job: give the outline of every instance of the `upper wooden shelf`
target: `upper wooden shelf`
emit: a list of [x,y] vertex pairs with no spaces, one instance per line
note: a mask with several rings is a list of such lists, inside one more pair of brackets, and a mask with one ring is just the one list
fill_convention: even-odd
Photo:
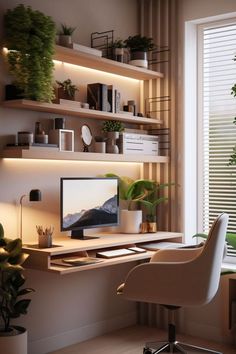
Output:
[[15,100],[11,100],[2,102],[3,107],[29,110],[46,112],[51,113],[62,114],[72,116],[76,116],[84,118],[88,118],[100,120],[116,120],[132,124],[162,124],[161,120],[157,119],[142,117],[132,116],[127,114],[111,113],[108,112],[89,109],[79,108],[75,106],[66,104],[66,105],[61,104],[49,103],[35,101],[23,99],[19,99]]
[[76,50],[57,45],[56,44],[54,59],[60,61],[93,69],[97,70],[127,77],[139,80],[147,80],[152,79],[163,78],[164,76],[162,73],[138,67],[108,59],[99,57],[91,54],[86,53]]

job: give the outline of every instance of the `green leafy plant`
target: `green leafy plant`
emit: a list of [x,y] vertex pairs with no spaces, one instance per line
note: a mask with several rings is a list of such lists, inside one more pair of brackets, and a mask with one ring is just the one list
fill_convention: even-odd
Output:
[[140,51],[144,52],[151,51],[154,47],[153,38],[144,36],[142,36],[139,34],[134,36],[129,36],[124,42],[126,46],[127,47],[132,51]]
[[60,30],[59,35],[66,35],[71,36],[76,29],[76,27],[70,27],[65,24],[61,24],[61,32]]
[[112,43],[111,44],[111,48],[125,48],[126,46],[126,45],[122,39],[119,38],[117,39]]
[[23,269],[22,265],[28,257],[28,255],[22,252],[22,242],[19,238],[12,240],[4,237],[4,230],[2,225],[0,222],[0,317],[4,325],[2,332],[10,332],[12,329],[11,320],[18,317],[23,314],[26,314],[29,305],[31,301],[30,299],[24,299],[18,300],[18,298],[34,291],[32,288],[22,288],[25,282],[25,278],[23,274]]
[[[227,243],[235,249],[236,249],[236,233],[226,233],[226,239]],[[194,235],[193,234],[193,238],[200,237],[204,239],[207,239],[208,235],[204,233],[198,233]]]
[[30,6],[26,7],[21,4],[15,8],[7,10],[4,18],[5,40],[5,45],[8,49],[7,57],[10,73],[13,77],[13,84],[22,91],[24,97],[33,100],[50,102],[54,98],[54,94],[52,82],[53,71],[54,65],[52,60],[54,52],[55,33],[56,33],[55,25],[51,17],[47,16],[40,12],[32,10]]
[[78,89],[76,85],[72,84],[72,83],[71,79],[67,78],[69,79],[65,80],[62,82],[56,80],[56,82],[60,88],[64,89],[63,90],[68,96],[73,97],[74,97],[76,91],[78,91]]
[[[229,161],[229,165],[236,165],[236,144],[233,148],[233,152],[230,157]],[[233,88],[232,86],[232,91],[234,88],[234,96],[236,96],[236,83]],[[236,118],[235,116],[233,123],[236,124]]]
[[159,196],[160,190],[161,190],[174,184],[175,183],[169,183],[159,184],[159,183],[155,181],[150,181],[152,182],[150,185],[151,189],[149,189],[147,194],[144,198],[140,200],[140,203],[143,204],[146,210],[146,221],[149,222],[155,222],[156,220],[156,209],[158,205],[164,202],[169,199],[166,197],[161,197]]
[[111,120],[109,121],[104,121],[103,124],[102,131],[105,132],[112,132],[117,131],[115,132],[120,132],[124,130],[124,125],[120,122],[115,120]]
[[[232,248],[236,249],[236,233],[228,233],[227,231],[226,236],[226,241]],[[208,235],[209,234],[202,233],[198,233],[192,236],[194,238],[199,237],[205,240],[207,239]],[[223,275],[231,274],[232,273],[236,273],[232,270],[224,270],[220,273]]]
[[[236,144],[233,148],[233,152],[230,157],[229,162],[228,164],[231,165],[235,165],[236,163]],[[234,85],[231,89],[231,96],[232,94],[235,98],[236,96],[236,84],[234,84]],[[233,123],[236,124],[236,118],[235,116]],[[236,61],[236,55],[233,60]]]
[[146,197],[147,197],[148,193],[152,190],[154,181],[147,179],[141,179],[135,180],[127,176],[119,176],[115,174],[111,173],[108,173],[104,176],[109,177],[118,177],[119,181],[119,193],[120,199],[126,201],[127,203],[127,208],[128,210],[132,210],[133,206],[136,205]]

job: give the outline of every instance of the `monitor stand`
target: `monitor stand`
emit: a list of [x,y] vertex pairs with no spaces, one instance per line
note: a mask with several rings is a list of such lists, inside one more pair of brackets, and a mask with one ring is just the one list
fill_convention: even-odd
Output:
[[71,233],[71,238],[74,239],[83,240],[96,239],[100,237],[96,236],[88,236],[84,235],[84,231],[83,229],[81,230],[72,230]]

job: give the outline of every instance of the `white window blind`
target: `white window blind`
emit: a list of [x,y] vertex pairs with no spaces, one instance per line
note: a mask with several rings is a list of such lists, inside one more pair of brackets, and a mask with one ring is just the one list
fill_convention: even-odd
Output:
[[[223,212],[227,212],[230,217],[229,221],[228,232],[236,232],[236,166],[228,166],[230,156],[236,143],[236,125],[232,124],[236,114],[236,100],[231,93],[231,88],[236,82],[236,62],[233,60],[236,54],[236,19],[235,23],[211,25],[199,27],[200,58],[199,63],[199,68],[201,72],[200,83],[200,113],[199,117],[202,120],[199,126],[199,140],[201,155],[199,158],[200,163],[199,167],[200,193],[199,199],[201,212],[200,219],[203,232],[207,232],[216,216]],[[228,260],[236,262],[236,251],[228,245]]]

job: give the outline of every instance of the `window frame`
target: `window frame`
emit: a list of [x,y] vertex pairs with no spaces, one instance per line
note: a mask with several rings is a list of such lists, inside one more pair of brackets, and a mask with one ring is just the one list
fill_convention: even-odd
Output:
[[[200,19],[192,21],[186,21],[184,32],[185,37],[184,56],[184,98],[183,102],[184,108],[184,229],[185,239],[187,243],[193,243],[192,235],[203,230],[202,220],[203,210],[203,201],[202,197],[203,193],[203,179],[198,177],[203,173],[201,166],[203,158],[202,150],[202,136],[198,133],[202,130],[203,118],[203,91],[201,90],[203,82],[203,68],[201,64],[203,45],[203,31],[199,33],[201,29],[214,26],[220,26],[230,24],[236,24],[236,13],[234,13],[211,17],[211,18]],[[187,117],[191,117],[192,128],[190,125],[190,119]],[[231,258],[227,260],[231,263]],[[196,129],[194,132],[194,126]]]

